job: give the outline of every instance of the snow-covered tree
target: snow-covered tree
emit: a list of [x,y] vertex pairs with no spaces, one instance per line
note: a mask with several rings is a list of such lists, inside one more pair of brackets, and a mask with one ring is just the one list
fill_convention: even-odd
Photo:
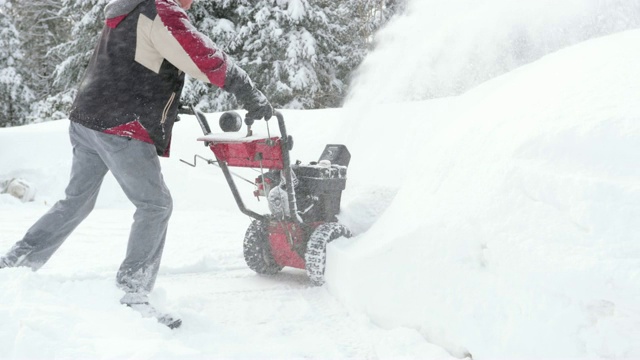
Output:
[[[372,33],[384,23],[402,0],[211,0],[195,2],[189,13],[197,27],[207,34],[244,69],[278,108],[316,108],[340,106],[345,96],[351,73],[359,64],[368,50]],[[3,84],[12,83],[12,96],[32,94],[25,89],[33,88],[33,97],[26,102],[31,104],[30,121],[37,119],[54,119],[66,117],[93,50],[96,40],[103,25],[103,10],[108,0],[34,0],[28,3],[12,0],[0,0],[12,20],[12,27],[3,25],[3,44],[18,33],[17,51],[10,51],[11,58],[2,58]],[[188,78],[182,100],[197,105],[205,110],[222,110],[239,107],[234,97],[214,87]],[[21,67],[10,70],[5,64],[16,59],[19,54],[23,54]],[[14,112],[16,107],[24,102],[12,101],[10,105]],[[18,81],[26,86],[17,87]],[[1,49],[10,49],[8,44]]]
[[68,116],[68,111],[75,95],[77,86],[80,82],[89,61],[99,34],[104,24],[104,7],[109,0],[62,0],[62,7],[57,17],[64,19],[69,36],[50,49],[47,56],[53,59],[57,59],[49,85],[50,95],[39,102],[34,109],[34,115],[38,117],[61,118]]
[[342,32],[346,30],[344,19],[346,13],[341,3],[330,0],[310,2],[306,0],[273,1],[263,0],[257,6],[239,5],[237,11],[244,21],[238,29],[238,40],[230,45],[242,67],[248,71],[277,107],[294,108],[314,108],[335,106],[339,105],[345,89],[345,81],[339,75],[348,55],[344,50],[339,41]]
[[8,0],[11,5],[11,12],[16,27],[20,35],[24,66],[29,69],[25,79],[30,85],[36,96],[40,97],[49,93],[53,70],[61,59],[51,55],[49,50],[67,39],[68,35],[68,22],[60,17],[60,12],[63,4],[58,0],[32,0],[27,2],[16,0]]
[[[277,108],[316,108],[340,106],[343,101],[351,72],[362,60],[368,49],[372,32],[381,26],[389,18],[389,14],[394,8],[388,4],[401,2],[405,0],[347,0],[343,1],[325,0],[215,0],[204,2],[196,2],[191,13],[197,27],[207,34],[224,50],[231,55],[265,93]],[[188,82],[182,100],[196,104],[208,110],[221,110],[237,106],[233,97],[225,93],[196,82]]]
[[350,21],[350,33],[354,33],[370,42],[375,32],[387,22],[393,15],[403,12],[406,6],[407,0],[348,0],[343,3],[350,8],[357,21]]
[[22,66],[23,55],[20,48],[19,32],[17,30],[10,15],[11,11],[11,4],[0,0],[0,127],[20,125],[25,124],[28,113],[30,103],[33,99],[32,92],[25,82],[23,77]]

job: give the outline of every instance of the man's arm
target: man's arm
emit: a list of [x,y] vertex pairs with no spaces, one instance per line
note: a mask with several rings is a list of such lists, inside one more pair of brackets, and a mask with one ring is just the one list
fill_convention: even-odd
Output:
[[171,0],[156,0],[156,5],[158,16],[154,21],[150,37],[153,44],[160,54],[175,66],[190,76],[199,80],[213,84],[233,94],[236,98],[248,111],[247,118],[255,119],[270,118],[273,110],[265,96],[256,88],[246,72],[233,63],[225,53],[216,47],[212,40],[195,28],[182,8]]
[[150,35],[150,40],[157,51],[167,60],[190,76],[197,79],[223,88],[225,84],[227,68],[233,65],[227,55],[219,49],[215,45],[210,39],[195,28],[182,8],[171,0],[156,0],[156,5],[158,16],[154,19]]

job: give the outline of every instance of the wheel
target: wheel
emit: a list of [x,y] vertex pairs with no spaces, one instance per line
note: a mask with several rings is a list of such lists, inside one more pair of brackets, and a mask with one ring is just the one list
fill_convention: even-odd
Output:
[[252,220],[246,232],[243,245],[244,258],[249,268],[259,274],[266,274],[270,275],[275,274],[284,268],[277,264],[271,252],[271,248],[269,242],[269,237],[267,229],[267,225],[258,220]]
[[351,231],[345,226],[339,223],[332,222],[322,224],[315,229],[308,240],[307,247],[305,254],[305,266],[309,277],[313,285],[320,286],[324,284],[324,276],[326,260],[326,245],[337,238],[344,237],[348,238],[352,236]]

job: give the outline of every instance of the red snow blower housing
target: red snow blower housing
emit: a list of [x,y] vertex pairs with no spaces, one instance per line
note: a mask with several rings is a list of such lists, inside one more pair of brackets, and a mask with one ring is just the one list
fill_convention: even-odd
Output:
[[[305,269],[313,285],[322,285],[324,280],[326,245],[337,238],[351,236],[350,230],[338,222],[336,216],[340,211],[341,194],[346,185],[347,171],[351,156],[345,145],[327,144],[318,161],[302,164],[299,160],[294,164],[290,164],[290,153],[293,143],[292,137],[287,134],[283,114],[275,112],[281,136],[252,136],[251,121],[246,121],[248,134],[233,133],[241,128],[241,116],[234,112],[225,112],[220,119],[220,127],[227,132],[212,134],[206,118],[203,113],[191,107],[189,112],[195,115],[204,133],[198,140],[203,141],[213,152],[217,161],[207,160],[210,164],[217,163],[222,171],[241,212],[253,218],[244,237],[244,258],[249,268],[260,274],[275,274],[286,266]],[[267,198],[270,213],[262,215],[247,208],[244,203],[228,167],[244,167],[260,169],[260,175],[255,180],[254,196]]]

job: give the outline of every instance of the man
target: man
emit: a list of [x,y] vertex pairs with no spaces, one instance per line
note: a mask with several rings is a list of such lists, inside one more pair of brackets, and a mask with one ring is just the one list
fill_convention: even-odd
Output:
[[126,256],[117,273],[117,285],[126,292],[121,302],[127,305],[148,303],[147,296],[154,286],[160,263],[167,232],[167,224],[172,211],[172,198],[163,180],[158,155],[168,157],[173,124],[177,116],[178,104],[186,73],[192,77],[217,86],[233,94],[247,111],[247,120],[271,118],[273,110],[265,96],[255,88],[247,74],[236,65],[204,35],[194,28],[184,11],[190,8],[192,0],[112,0],[105,8],[106,22],[71,110],[70,138],[73,149],[73,157],[70,181],[66,189],[66,198],[55,204],[50,211],[37,221],[0,261],[0,267],[26,266],[36,270],[43,266],[70,234],[92,211],[104,176],[110,170],[136,209],[130,234]]

